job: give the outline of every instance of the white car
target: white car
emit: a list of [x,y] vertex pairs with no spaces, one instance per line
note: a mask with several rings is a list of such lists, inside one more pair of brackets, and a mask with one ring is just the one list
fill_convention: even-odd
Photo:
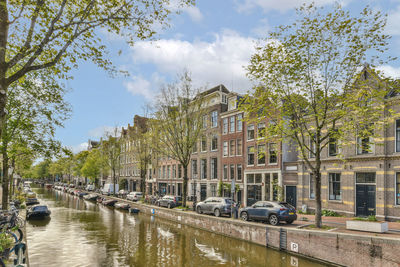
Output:
[[130,192],[127,196],[126,198],[127,200],[136,201],[140,200],[143,196],[143,193],[141,192]]
[[95,187],[94,184],[90,184],[86,186],[86,190],[89,191],[94,191]]

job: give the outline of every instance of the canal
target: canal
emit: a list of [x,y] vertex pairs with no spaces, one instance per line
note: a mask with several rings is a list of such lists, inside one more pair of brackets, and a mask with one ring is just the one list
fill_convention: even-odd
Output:
[[143,214],[135,215],[96,204],[62,192],[40,188],[35,190],[41,203],[48,205],[52,213],[51,219],[42,221],[28,221],[26,228],[30,266],[66,266],[70,267],[75,266],[166,266],[170,267],[181,266],[266,266],[270,267],[303,266],[312,267],[327,266],[304,258],[294,256],[247,242],[230,238]]

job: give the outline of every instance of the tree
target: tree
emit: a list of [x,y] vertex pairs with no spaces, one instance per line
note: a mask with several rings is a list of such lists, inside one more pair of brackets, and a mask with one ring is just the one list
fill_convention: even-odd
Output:
[[[87,0],[79,1],[57,0],[52,1],[36,0],[13,0],[9,1],[1,0],[0,5],[0,136],[4,119],[7,113],[6,108],[9,86],[23,78],[28,74],[40,70],[48,70],[54,76],[61,79],[68,78],[68,72],[71,68],[77,66],[79,60],[90,60],[99,66],[107,70],[114,71],[111,61],[107,59],[107,49],[102,39],[97,35],[101,29],[110,34],[116,34],[124,37],[130,45],[134,44],[135,40],[152,38],[155,33],[155,28],[166,25],[172,8],[177,8],[164,0]],[[177,0],[178,7],[194,4],[194,0]]]
[[187,191],[188,183],[188,168],[190,161],[193,148],[198,140],[201,132],[203,115],[206,113],[203,107],[204,101],[204,97],[199,90],[192,87],[192,81],[189,73],[185,72],[179,77],[179,81],[170,84],[162,88],[160,97],[159,97],[151,128],[152,134],[158,137],[153,139],[154,151],[158,152],[160,156],[170,157],[181,163],[183,170],[183,205],[186,206]]
[[111,172],[111,177],[113,182],[114,190],[113,194],[116,195],[115,185],[119,183],[117,180],[119,176],[120,166],[121,144],[121,140],[119,137],[118,129],[116,126],[112,132],[106,133],[106,139],[102,140],[101,145],[101,151],[106,160],[105,161],[108,168]]
[[101,174],[104,170],[106,166],[106,160],[103,154],[98,149],[94,149],[90,151],[89,152],[83,165],[80,172],[84,177],[88,177],[92,183],[93,182],[97,187],[98,183],[98,179]]
[[70,107],[64,100],[65,89],[54,78],[44,71],[31,73],[19,81],[14,83],[10,86],[6,105],[7,111],[2,124],[1,139],[1,144],[0,148],[2,156],[3,168],[3,186],[2,203],[4,209],[7,205],[7,200],[9,193],[9,188],[8,183],[13,180],[9,178],[9,165],[15,163],[16,157],[20,157],[24,153],[30,153],[35,150],[35,154],[50,157],[51,155],[60,151],[61,147],[60,143],[55,140],[54,135],[56,126],[62,127],[64,119],[68,118],[70,111]]
[[[265,130],[267,139],[272,138],[287,142],[296,141],[300,158],[312,172],[315,186],[316,209],[315,216],[316,227],[321,227],[321,152],[332,140],[336,140],[343,147],[357,136],[377,135],[390,117],[382,117],[385,106],[384,102],[390,86],[388,83],[383,84],[376,72],[371,69],[375,66],[388,62],[391,58],[384,58],[383,55],[387,48],[389,37],[383,33],[387,18],[379,12],[375,12],[368,8],[363,9],[358,17],[353,17],[338,5],[330,12],[312,5],[304,5],[297,10],[298,19],[291,25],[278,27],[276,31],[271,33],[265,44],[258,44],[256,53],[252,56],[248,70],[248,76],[258,84],[250,94],[246,96],[241,107],[247,113],[246,120],[256,113],[258,118],[268,118],[272,121]],[[363,64],[368,61],[371,65],[360,72]],[[375,79],[363,79],[363,72]],[[394,113],[387,109],[389,115]]]

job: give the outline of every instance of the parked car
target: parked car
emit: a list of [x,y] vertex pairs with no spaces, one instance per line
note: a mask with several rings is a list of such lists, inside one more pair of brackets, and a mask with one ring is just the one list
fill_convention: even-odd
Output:
[[158,205],[160,207],[175,208],[173,207],[181,206],[182,204],[182,198],[179,196],[166,195],[161,198],[162,199],[157,200],[156,205]]
[[126,197],[129,192],[126,190],[122,190],[124,189],[118,191],[118,197],[122,198],[126,198]]
[[136,201],[140,200],[143,196],[143,193],[141,192],[130,192],[126,197],[127,200]]
[[239,211],[240,217],[244,220],[266,221],[272,225],[277,225],[280,221],[284,221],[289,224],[290,224],[297,219],[296,209],[291,205],[285,202],[261,201],[259,201],[251,206],[244,208]]
[[231,215],[231,208],[233,204],[232,200],[230,198],[222,197],[209,197],[204,201],[200,202],[196,205],[196,209],[197,213],[213,214],[217,217],[221,216],[222,215]]
[[94,191],[95,189],[95,188],[94,184],[90,184],[86,186],[86,190],[89,191]]

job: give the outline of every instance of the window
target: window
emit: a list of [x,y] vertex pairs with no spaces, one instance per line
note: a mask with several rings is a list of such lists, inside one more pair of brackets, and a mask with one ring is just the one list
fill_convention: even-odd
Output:
[[228,118],[224,118],[223,121],[223,134],[227,134],[228,130]]
[[202,152],[206,152],[207,150],[207,141],[206,136],[202,136],[201,141],[201,150]]
[[258,145],[257,150],[257,163],[258,165],[262,165],[265,164],[265,145]]
[[370,137],[358,137],[357,140],[357,154],[368,154],[373,153],[373,149],[372,138]]
[[250,184],[254,183],[254,174],[247,174],[247,183]]
[[400,173],[396,173],[396,184],[395,188],[396,192],[395,190],[396,195],[395,200],[396,198],[396,205],[400,205]]
[[237,164],[237,180],[240,180],[238,181],[242,180],[242,166],[241,164]]
[[259,123],[258,126],[258,136],[259,140],[260,138],[264,138],[265,136],[265,123]]
[[211,114],[211,127],[214,128],[218,126],[218,111],[213,111]]
[[227,180],[228,174],[228,165],[224,165],[223,168],[223,179],[226,180]]
[[193,178],[197,178],[198,171],[197,168],[197,160],[195,159],[193,160],[192,161],[192,176]]
[[262,174],[258,173],[256,174],[255,175],[255,183],[259,183],[258,184],[262,183]]
[[163,177],[161,175],[161,168],[157,169],[159,170],[158,177],[159,178]]
[[211,158],[211,179],[217,179],[217,172],[218,168],[217,163],[217,158]]
[[356,173],[356,183],[375,183],[375,174],[374,172],[372,173]]
[[[180,164],[178,164],[178,178],[182,178],[182,165]],[[196,166],[197,168],[197,163]]]
[[201,159],[201,177],[202,179],[206,179],[207,177],[207,159]]
[[248,149],[248,160],[247,164],[250,165],[254,165],[254,146],[249,146]]
[[227,104],[227,96],[224,94],[222,94],[222,103]]
[[315,158],[316,146],[315,148],[314,136],[310,136],[309,141],[310,154],[309,157],[311,158]]
[[243,116],[242,114],[238,114],[237,117],[237,126],[236,130],[239,132],[242,131],[242,124],[243,126],[242,122],[243,124],[242,120]]
[[270,143],[269,146],[269,164],[276,164],[277,162],[277,157],[276,144],[274,143]]
[[165,178],[166,177],[165,172],[166,174],[166,168],[164,165],[163,167],[162,170],[163,168],[163,173],[162,177]]
[[230,149],[229,153],[231,153],[228,155],[233,156],[235,155],[235,140],[230,140]]
[[203,128],[207,128],[207,115],[203,115],[202,120],[202,126]]
[[201,152],[206,152],[207,150],[207,138],[204,134],[201,138]]
[[254,138],[254,125],[249,125],[247,131],[247,140],[253,140]]
[[230,166],[230,179],[233,180],[235,179],[235,166],[236,165],[232,164]]
[[231,116],[230,119],[230,131],[229,129],[230,133],[236,132],[235,131],[235,116]]
[[395,135],[396,141],[396,152],[400,152],[400,120],[396,120],[396,137]]
[[329,141],[328,152],[329,156],[336,156],[338,152],[337,139],[333,137],[329,137]]
[[242,141],[241,139],[237,139],[237,148],[236,153],[238,156],[242,155]]
[[228,143],[229,142],[225,141],[223,143],[223,156],[226,157],[228,156]]
[[315,188],[314,175],[312,174],[310,174],[309,179],[309,199],[315,199]]
[[194,142],[192,149],[192,153],[197,153],[198,149],[197,146],[197,142],[198,141]]
[[218,138],[215,134],[212,139],[211,146],[211,151],[217,151],[218,147]]
[[176,178],[176,165],[173,165],[172,168],[173,176],[171,177]]
[[216,190],[217,186],[215,184],[211,184],[211,195],[212,197],[216,197]]
[[168,164],[167,169],[167,177],[169,180],[170,176],[170,167]]
[[341,200],[340,180],[340,173],[329,173],[329,200]]

